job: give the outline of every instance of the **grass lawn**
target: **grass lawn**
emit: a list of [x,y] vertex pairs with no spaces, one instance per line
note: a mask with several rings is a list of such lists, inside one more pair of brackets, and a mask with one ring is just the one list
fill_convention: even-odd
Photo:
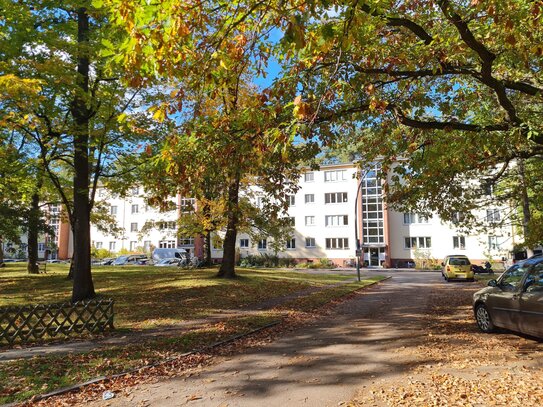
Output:
[[[97,294],[101,296],[115,298],[115,324],[117,328],[146,328],[173,324],[177,322],[204,317],[222,310],[231,310],[312,287],[316,287],[340,282],[353,277],[343,275],[309,274],[285,270],[255,269],[238,269],[238,279],[228,280],[215,278],[216,269],[187,270],[174,267],[160,267],[144,266],[122,267],[98,266],[93,268],[94,283]],[[58,264],[48,265],[47,274],[31,275],[26,273],[25,264],[8,262],[7,267],[0,269],[0,306],[58,302],[70,299],[72,283],[65,278],[68,272],[68,265]]]
[[[96,267],[93,272],[97,294],[115,298],[116,326],[127,329],[152,327],[197,318],[223,310],[231,310],[309,288],[333,284],[353,278],[353,276],[326,274],[308,274],[285,270],[238,270],[239,279],[225,280],[214,278],[215,269],[185,270],[177,268],[142,267]],[[277,309],[252,315],[235,317],[178,335],[146,340],[141,342],[105,348],[84,353],[52,356],[43,356],[0,363],[0,404],[25,400],[37,394],[41,394],[88,380],[99,376],[115,374],[152,363],[226,339],[281,320],[283,311],[295,311],[310,312],[334,300],[383,278],[377,275],[370,279],[329,288],[294,299],[280,305]],[[8,264],[6,268],[0,270],[0,305],[14,305],[41,302],[55,302],[69,299],[72,284],[65,279],[68,270],[66,265],[49,265],[47,275],[27,275],[23,264]]]

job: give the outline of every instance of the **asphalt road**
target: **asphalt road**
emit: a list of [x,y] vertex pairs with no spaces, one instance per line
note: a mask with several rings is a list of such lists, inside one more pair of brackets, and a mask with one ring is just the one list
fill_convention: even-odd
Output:
[[[365,275],[372,274],[391,275],[391,279],[359,293],[352,299],[338,306],[333,314],[301,328],[264,347],[249,349],[244,353],[228,358],[222,358],[212,365],[203,368],[193,376],[167,379],[154,384],[143,385],[126,397],[120,396],[94,405],[130,406],[138,405],[167,406],[193,405],[202,406],[336,406],[343,401],[349,401],[358,390],[379,380],[400,375],[417,364],[431,362],[410,356],[406,349],[419,346],[422,342],[425,313],[429,306],[428,298],[431,291],[445,286],[439,272],[408,272],[380,270],[376,271],[363,271]],[[456,283],[448,284],[452,288]]]

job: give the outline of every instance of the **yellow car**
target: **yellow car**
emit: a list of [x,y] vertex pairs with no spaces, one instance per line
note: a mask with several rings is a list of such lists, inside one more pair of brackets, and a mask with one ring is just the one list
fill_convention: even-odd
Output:
[[446,281],[453,279],[464,279],[470,281],[474,281],[474,273],[471,266],[470,260],[464,255],[450,255],[445,257],[444,261],[442,263],[442,275]]

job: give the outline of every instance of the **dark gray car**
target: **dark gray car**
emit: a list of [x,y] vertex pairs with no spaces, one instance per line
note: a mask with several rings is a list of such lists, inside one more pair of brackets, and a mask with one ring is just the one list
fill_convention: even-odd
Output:
[[478,326],[484,332],[492,332],[497,327],[504,328],[530,335],[543,338],[543,257],[525,260],[512,266],[496,280],[490,280],[487,287],[474,294],[473,308]]

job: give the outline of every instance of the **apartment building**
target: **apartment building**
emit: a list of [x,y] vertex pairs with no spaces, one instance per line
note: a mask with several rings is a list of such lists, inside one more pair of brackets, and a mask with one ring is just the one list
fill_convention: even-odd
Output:
[[[425,217],[415,213],[401,213],[388,208],[382,197],[382,181],[377,178],[378,168],[374,166],[361,171],[354,164],[323,165],[319,171],[308,171],[299,179],[299,191],[290,198],[288,214],[293,220],[294,232],[280,256],[305,261],[327,258],[340,266],[351,264],[356,260],[357,236],[360,242],[360,255],[362,264],[374,267],[405,267],[413,264],[416,259],[441,259],[450,254],[465,254],[475,262],[483,262],[489,259],[500,260],[509,258],[517,240],[512,227],[496,227],[488,234],[464,234],[452,223],[443,221],[437,216]],[[254,243],[248,235],[240,234],[237,239],[241,257],[266,253],[273,254],[267,238]],[[502,208],[482,208],[480,216],[492,224],[499,224]],[[221,247],[213,247],[212,256],[219,260],[222,256]]]
[[124,250],[135,252],[149,252],[154,248],[173,248],[180,247],[194,253],[195,247],[199,249],[199,242],[192,236],[178,236],[177,229],[178,219],[181,211],[193,210],[195,204],[194,199],[189,199],[178,196],[170,199],[170,210],[163,210],[147,205],[142,187],[135,186],[131,189],[126,197],[120,197],[103,188],[98,189],[98,200],[106,203],[110,215],[116,222],[121,233],[115,234],[108,233],[96,225],[91,226],[91,243],[96,249],[103,248],[115,253]]
[[[360,244],[359,251],[362,264],[375,267],[404,267],[421,258],[441,259],[450,254],[465,254],[475,262],[510,258],[513,247],[519,240],[512,227],[496,227],[487,234],[462,234],[453,223],[443,221],[436,216],[424,217],[416,213],[401,213],[388,208],[382,197],[382,182],[377,177],[378,172],[375,166],[361,172],[353,163],[321,166],[320,170],[308,170],[300,178],[298,191],[290,197],[288,215],[293,220],[294,232],[278,255],[304,262],[326,257],[341,267],[355,262],[358,238]],[[148,252],[155,248],[183,248],[202,258],[203,239],[195,236],[178,236],[177,223],[182,212],[196,210],[197,203],[192,199],[177,196],[170,199],[171,209],[162,211],[147,205],[143,188],[134,186],[124,198],[102,188],[97,191],[97,200],[106,205],[120,232],[116,234],[109,233],[97,224],[91,227],[92,245],[96,248],[103,248],[115,253],[124,250],[135,252]],[[73,242],[68,224],[61,220],[58,207],[48,209],[50,221],[55,227],[55,234],[41,238],[39,256],[43,258],[48,250],[48,257],[64,259],[71,257]],[[239,234],[237,243],[241,257],[262,254],[274,254],[268,238],[253,242],[247,234]],[[491,224],[498,224],[503,214],[502,208],[482,208],[480,216]],[[212,257],[218,262],[222,257],[222,248],[212,246]],[[219,246],[220,239],[213,239],[213,244]]]

